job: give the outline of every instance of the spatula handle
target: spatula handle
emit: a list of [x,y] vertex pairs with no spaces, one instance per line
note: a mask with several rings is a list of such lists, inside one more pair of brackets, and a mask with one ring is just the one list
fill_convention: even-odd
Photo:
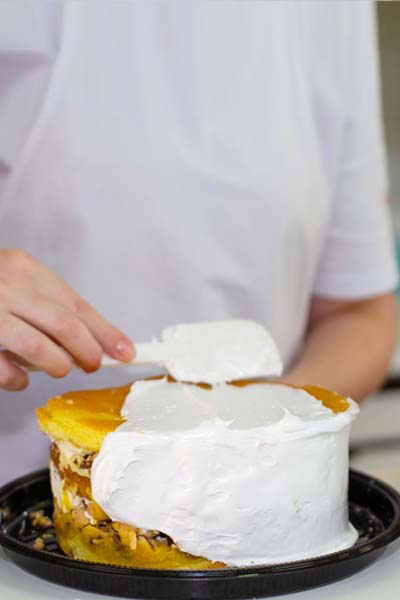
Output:
[[[118,367],[130,365],[154,365],[163,366],[165,362],[171,355],[171,345],[160,342],[152,342],[148,343],[141,343],[135,344],[136,352],[135,359],[130,363],[126,363],[112,358],[104,354],[101,361],[101,368]],[[19,356],[7,350],[2,350],[1,353],[15,363],[21,366],[28,372],[35,372],[40,370],[39,368],[29,363]],[[75,368],[79,368],[79,366],[71,359]]]
[[[136,355],[133,361],[129,364],[141,366],[142,365],[164,365],[166,361],[171,355],[171,346],[162,342],[152,342],[148,343],[135,343]],[[110,367],[127,365],[117,360],[104,355],[101,361],[101,366],[106,368]]]

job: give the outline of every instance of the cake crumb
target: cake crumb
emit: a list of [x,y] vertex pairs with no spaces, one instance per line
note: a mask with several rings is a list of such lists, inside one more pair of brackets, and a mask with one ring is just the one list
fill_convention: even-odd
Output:
[[33,547],[37,550],[44,550],[45,548],[45,544],[43,539],[41,538],[43,537],[37,537],[34,542],[33,545]]
[[46,515],[45,515],[43,510],[39,510],[37,511],[33,511],[29,513],[29,516],[32,521],[32,525],[35,527],[39,527],[44,528],[51,527],[52,523],[51,519]]

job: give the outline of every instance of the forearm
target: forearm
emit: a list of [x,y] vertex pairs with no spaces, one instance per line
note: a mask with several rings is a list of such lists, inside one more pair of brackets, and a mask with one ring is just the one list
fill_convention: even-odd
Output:
[[349,303],[344,307],[315,320],[310,326],[297,361],[284,377],[285,381],[296,384],[318,384],[360,401],[378,388],[385,379],[395,342],[395,319],[396,309],[394,296],[389,294],[372,301]]

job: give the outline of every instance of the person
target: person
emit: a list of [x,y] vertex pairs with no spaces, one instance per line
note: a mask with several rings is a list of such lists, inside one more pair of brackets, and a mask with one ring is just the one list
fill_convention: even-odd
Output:
[[[31,376],[31,386],[24,370],[0,354],[0,426],[1,480],[6,480],[46,464],[47,443],[36,427],[34,408],[67,389],[91,388],[125,383],[138,374],[133,368],[87,374],[97,369],[102,352],[127,362],[134,357],[134,341],[148,341],[170,323],[246,317],[266,325],[275,339],[284,359],[286,382],[319,384],[360,400],[378,387],[385,376],[394,342],[396,267],[392,250],[378,88],[374,9],[370,2],[172,2],[111,0],[50,2],[11,0],[0,7],[0,343],[44,372]],[[65,350],[83,367],[74,370]]]

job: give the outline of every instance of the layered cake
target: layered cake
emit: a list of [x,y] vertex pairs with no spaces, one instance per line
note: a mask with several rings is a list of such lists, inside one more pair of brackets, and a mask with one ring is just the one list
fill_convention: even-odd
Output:
[[301,388],[263,381],[238,381],[232,384],[194,385],[163,377],[135,382],[130,386],[103,390],[74,392],[53,398],[37,412],[41,429],[52,439],[50,468],[54,505],[54,521],[59,544],[66,554],[74,558],[125,566],[176,569],[208,569],[257,564],[274,564],[313,557],[350,547],[358,537],[348,518],[347,494],[348,480],[348,441],[351,422],[359,410],[354,402],[319,387]]

